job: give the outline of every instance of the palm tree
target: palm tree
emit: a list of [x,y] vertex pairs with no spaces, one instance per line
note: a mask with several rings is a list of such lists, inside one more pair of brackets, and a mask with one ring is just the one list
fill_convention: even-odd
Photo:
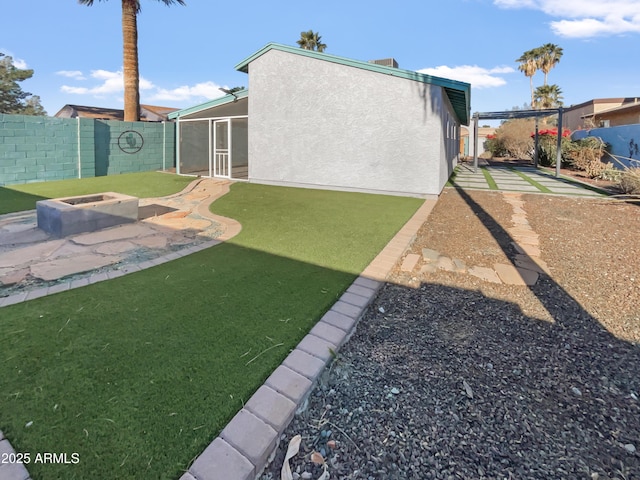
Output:
[[563,54],[563,49],[555,44],[548,43],[537,49],[539,54],[539,67],[544,73],[544,85],[547,86],[547,79],[549,71],[553,68],[558,64]]
[[309,30],[305,32],[301,32],[301,37],[297,42],[301,49],[312,50],[322,52],[326,49],[327,45],[321,42],[321,37],[319,33]]
[[539,68],[539,54],[538,49],[533,49],[522,53],[524,54],[515,61],[520,63],[518,69],[524,73],[528,77],[530,81],[531,101],[532,108],[534,104],[534,98],[533,77]]
[[536,88],[534,96],[535,103],[533,104],[538,108],[543,109],[556,108],[563,105],[562,98],[562,92],[558,85],[545,85]]
[[[123,59],[124,79],[124,121],[139,121],[139,73],[137,40],[138,36],[137,25],[137,15],[141,10],[140,0],[122,0],[122,6]],[[184,0],[160,0],[166,5],[177,3],[181,5],[185,5]],[[79,4],[90,6],[94,5],[94,0],[78,0]]]

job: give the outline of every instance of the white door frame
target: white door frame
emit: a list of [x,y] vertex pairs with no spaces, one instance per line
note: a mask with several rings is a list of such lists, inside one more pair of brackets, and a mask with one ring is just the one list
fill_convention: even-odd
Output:
[[[231,144],[232,140],[231,135],[231,118],[223,118],[211,121],[212,142],[210,144],[210,174],[212,177],[231,178]],[[218,125],[226,124],[226,135],[227,143],[226,148],[218,148],[218,140],[217,136],[218,132]]]

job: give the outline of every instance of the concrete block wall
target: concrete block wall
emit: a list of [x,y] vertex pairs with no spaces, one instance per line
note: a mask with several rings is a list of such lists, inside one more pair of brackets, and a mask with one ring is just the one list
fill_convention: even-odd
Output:
[[[0,186],[16,184],[98,176],[133,172],[150,171],[173,167],[175,163],[175,124],[168,123],[103,121],[91,119],[66,119],[50,117],[0,114]],[[145,143],[137,153],[125,153],[118,146],[118,137],[127,130],[133,130],[141,134]]]
[[68,120],[45,117],[0,114],[0,185],[16,184],[37,181],[46,181],[77,177],[78,161],[78,146],[77,123]]
[[[175,123],[128,122],[96,120],[96,165],[97,171],[106,171],[106,175],[125,173],[159,170],[173,167],[175,155]],[[127,153],[121,150],[117,143],[120,136],[127,131],[136,131],[143,137],[142,149],[136,153]]]

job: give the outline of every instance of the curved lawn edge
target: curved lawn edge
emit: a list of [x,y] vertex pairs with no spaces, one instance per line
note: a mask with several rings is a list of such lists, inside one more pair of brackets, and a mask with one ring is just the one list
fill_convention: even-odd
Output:
[[[0,364],[0,392],[22,392],[19,397],[0,396],[1,428],[19,450],[78,449],[85,461],[75,466],[47,466],[46,475],[89,476],[90,471],[116,471],[122,477],[175,478],[211,441],[316,323],[334,305],[356,277],[421,204],[422,200],[255,186],[234,183],[230,193],[210,206],[217,215],[232,216],[244,225],[241,234],[226,243],[126,277],[3,309],[2,328],[13,335],[3,343],[4,363]],[[35,403],[33,387],[43,388]],[[33,466],[34,478],[46,472]]]

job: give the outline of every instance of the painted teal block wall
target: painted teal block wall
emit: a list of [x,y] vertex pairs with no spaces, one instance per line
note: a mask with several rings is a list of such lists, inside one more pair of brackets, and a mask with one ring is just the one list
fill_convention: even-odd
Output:
[[[15,184],[88,177],[167,169],[175,166],[175,123],[163,123],[106,121],[89,119],[70,119],[0,114],[0,186]],[[133,148],[124,140],[131,130],[131,137],[135,139]]]

